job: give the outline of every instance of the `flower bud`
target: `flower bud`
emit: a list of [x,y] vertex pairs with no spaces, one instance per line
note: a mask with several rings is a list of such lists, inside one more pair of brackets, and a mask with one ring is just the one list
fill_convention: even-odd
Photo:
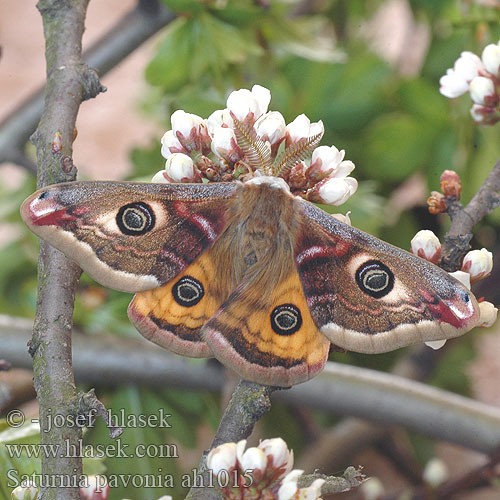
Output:
[[360,489],[364,500],[379,500],[385,494],[385,490],[383,485],[381,481],[376,477],[370,477],[360,485],[359,489]]
[[208,455],[206,460],[207,468],[211,470],[213,475],[216,476],[223,470],[228,471],[236,467],[237,462],[236,453],[236,443],[231,442],[229,443],[225,443],[211,450]]
[[481,59],[487,71],[497,78],[500,76],[499,72],[500,68],[500,46],[496,44],[490,44],[485,47],[482,53]]
[[315,500],[320,499],[321,493],[321,488],[326,481],[323,479],[319,478],[315,480],[309,487],[301,488],[298,490],[296,498],[300,500]]
[[166,161],[165,165],[166,179],[171,182],[177,183],[184,182],[200,182],[201,180],[199,174],[195,169],[192,159],[187,155],[180,153],[173,153]]
[[278,500],[290,500],[294,497],[298,490],[297,481],[299,477],[303,474],[304,470],[292,470],[283,478],[282,483],[278,491]]
[[335,214],[331,214],[332,217],[347,225],[352,226],[352,224],[350,218],[350,213],[352,212],[348,211],[345,215],[339,213]]
[[153,183],[170,183],[170,181],[167,177],[167,174],[165,170],[160,170],[162,171],[158,171],[153,177],[151,181]]
[[472,282],[475,282],[486,277],[491,273],[493,266],[493,257],[491,252],[484,248],[483,249],[470,251],[464,257],[461,270],[470,274]]
[[20,485],[15,488],[11,493],[12,500],[37,500],[39,490],[35,483],[31,481],[23,481]]
[[270,90],[259,85],[254,85],[251,91],[244,89],[233,91],[229,96],[227,100],[227,107],[229,111],[233,113],[236,118],[242,122],[246,121],[252,124],[266,112],[271,98]]
[[496,108],[493,107],[483,106],[474,103],[470,110],[471,115],[476,124],[483,125],[494,125],[500,120],[500,116]]
[[351,161],[343,161],[345,154],[344,150],[339,151],[335,146],[320,146],[314,150],[312,155],[311,164],[307,172],[307,177],[313,181],[317,182],[327,177],[345,177],[350,174],[355,167]]
[[234,128],[234,123],[232,118],[228,109],[214,111],[207,119],[207,129],[210,137],[213,137],[215,129],[220,127],[229,128]]
[[435,215],[444,212],[448,209],[445,196],[441,193],[433,191],[427,201],[428,209],[431,214]]
[[457,75],[453,69],[448,69],[446,75],[442,76],[439,81],[440,85],[440,93],[446,97],[451,98],[455,98],[460,96],[466,93],[469,89],[469,84],[464,78],[459,75]]
[[452,170],[445,170],[440,178],[440,188],[444,195],[448,197],[452,197],[458,200],[460,199],[461,192],[462,188],[460,178],[456,172]]
[[307,192],[307,199],[311,201],[338,206],[346,202],[348,198],[356,192],[358,185],[356,179],[349,177],[344,178],[327,178],[317,184]]
[[437,236],[431,230],[422,230],[417,233],[411,241],[411,252],[416,255],[437,265],[441,252],[441,244]]
[[107,500],[109,493],[110,488],[108,484],[105,476],[99,475],[91,475],[86,478],[88,487],[80,488],[80,495],[83,500]]
[[243,157],[241,150],[238,146],[234,131],[233,129],[222,127],[214,128],[211,146],[212,150],[215,155],[224,159],[231,163],[235,163]]
[[251,447],[246,450],[242,455],[238,457],[239,468],[243,471],[251,470],[253,475],[255,476],[256,472],[262,474],[266,470],[267,464],[267,458],[265,453],[260,449],[256,447]]
[[470,290],[471,288],[470,278],[470,274],[467,273],[462,271],[457,271],[453,272],[450,272],[449,275],[453,277],[459,281],[464,285],[466,286],[466,288]]
[[161,140],[162,147],[161,148],[161,152],[162,156],[166,159],[173,153],[182,153],[187,154],[187,152],[179,141],[175,135],[173,130],[168,130],[163,136]]
[[186,112],[182,110],[177,110],[172,114],[171,119],[172,129],[175,135],[187,152],[197,151],[206,153],[210,151],[210,140],[205,121],[197,115]]
[[289,450],[285,441],[281,438],[276,438],[272,439],[268,439],[264,440],[259,444],[258,448],[264,452],[270,463],[275,469],[282,469],[282,473],[278,477],[285,475],[290,472],[293,466],[293,451]]
[[477,77],[484,68],[481,59],[475,54],[469,51],[464,51],[459,58],[455,62],[454,66],[454,70],[457,75],[462,78],[469,83],[476,77]]
[[424,469],[423,476],[424,481],[428,484],[433,487],[437,487],[448,479],[449,475],[448,467],[446,465],[441,459],[436,458],[432,458],[426,465]]
[[480,327],[485,328],[491,327],[495,323],[497,318],[498,310],[491,302],[483,301],[479,303],[480,318],[476,326]]
[[260,117],[257,121],[254,126],[258,138],[263,141],[268,141],[271,145],[271,152],[273,156],[275,156],[281,143],[285,137],[285,131],[286,125],[282,114],[276,111],[271,111]]
[[312,137],[319,134],[322,136],[324,132],[324,126],[322,121],[311,123],[309,119],[305,114],[301,114],[294,119],[291,123],[286,126],[285,134],[287,147],[292,144],[304,138]]
[[499,99],[494,83],[490,78],[478,76],[471,81],[469,90],[471,95],[472,100],[477,104],[491,107],[495,107],[498,103]]

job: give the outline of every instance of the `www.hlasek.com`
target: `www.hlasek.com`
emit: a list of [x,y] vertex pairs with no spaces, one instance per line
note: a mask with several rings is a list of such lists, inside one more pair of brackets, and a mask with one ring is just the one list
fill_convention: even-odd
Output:
[[[174,488],[176,481],[174,475],[163,473],[163,469],[158,468],[156,474],[122,474],[96,475],[95,492],[101,492],[107,485],[111,488],[122,487],[147,488]],[[21,474],[16,469],[10,469],[7,473],[7,487],[14,488],[28,482],[36,483],[41,488],[87,488],[89,484],[87,476],[74,474]],[[215,487],[224,488],[242,484],[243,477],[243,487],[247,488],[251,486],[253,481],[252,470],[246,470],[242,476],[235,470],[230,472],[226,470],[221,470],[215,475],[211,474],[203,475],[198,473],[196,469],[192,469],[191,474],[183,474],[180,480],[181,488],[211,488]]]

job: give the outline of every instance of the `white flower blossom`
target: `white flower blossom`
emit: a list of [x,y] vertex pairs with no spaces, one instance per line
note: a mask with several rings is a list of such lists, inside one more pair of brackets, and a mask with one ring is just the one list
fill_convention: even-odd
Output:
[[212,152],[217,156],[231,162],[237,162],[241,157],[241,152],[237,142],[235,134],[233,129],[222,127],[214,128],[211,146]]
[[338,206],[346,202],[348,198],[356,192],[358,185],[358,183],[356,179],[350,177],[342,178],[335,178],[328,178],[321,182],[317,191],[318,196],[321,202],[331,205]]
[[486,277],[491,273],[493,266],[493,254],[485,248],[478,250],[473,250],[467,253],[464,257],[461,270],[470,274],[472,283]]
[[187,152],[179,141],[175,135],[173,130],[168,130],[163,136],[161,140],[162,147],[161,148],[161,152],[162,156],[166,159],[173,153],[187,153]]
[[479,302],[480,317],[477,326],[485,328],[491,327],[495,323],[497,318],[498,310],[492,303],[485,301]]
[[495,77],[499,77],[500,65],[500,46],[497,44],[490,44],[485,47],[482,53],[481,59],[484,65],[485,69]]
[[471,81],[469,90],[472,100],[477,104],[488,106],[494,106],[498,101],[498,94],[497,96],[495,85],[491,78],[481,76],[477,76]]
[[208,150],[210,141],[205,120],[197,115],[191,113],[187,113],[182,110],[176,110],[171,117],[172,131],[182,145],[188,152],[195,151],[204,151]]
[[448,273],[456,279],[466,286],[466,287],[469,291],[471,288],[470,278],[470,274],[467,273],[462,271],[457,271],[453,272]]
[[287,146],[304,138],[309,138],[319,134],[322,136],[324,132],[324,126],[322,121],[315,122],[311,123],[309,118],[304,113],[296,117],[291,123],[286,126],[286,144]]
[[363,496],[363,500],[378,500],[383,497],[385,493],[385,489],[381,481],[376,477],[370,477],[365,481],[361,484],[359,488]]
[[455,98],[460,96],[466,93],[469,89],[469,83],[452,69],[448,69],[446,75],[442,76],[439,81],[440,85],[440,93],[446,97],[451,98]]
[[181,153],[173,153],[166,161],[165,166],[165,170],[168,180],[175,183],[186,182],[194,182],[197,177],[193,161],[189,156]]
[[35,483],[31,481],[27,481],[22,483],[18,486],[11,492],[11,496],[12,500],[37,500],[39,490]]
[[411,241],[411,253],[436,264],[441,253],[441,244],[437,236],[431,230],[422,230],[417,233]]
[[262,141],[267,141],[272,145],[279,144],[284,139],[286,126],[284,118],[280,112],[274,111],[270,111],[258,119],[254,126],[257,135]]
[[268,458],[271,457],[271,463],[276,468],[284,468],[282,475],[288,474],[291,470],[293,466],[293,451],[289,450],[285,441],[281,438],[275,438],[271,439],[264,439],[257,447],[262,450]]
[[234,123],[232,118],[228,109],[214,111],[207,119],[207,127],[209,135],[213,138],[215,129],[221,127],[230,128],[234,128]]
[[237,462],[236,451],[237,444],[232,442],[230,443],[225,443],[211,450],[206,458],[207,468],[211,470],[213,475],[217,476],[222,470],[228,471],[235,467]]
[[241,121],[245,121],[249,120],[253,123],[261,116],[267,112],[271,97],[270,91],[266,88],[259,85],[254,85],[251,91],[244,89],[233,91],[229,96],[227,100],[227,109],[234,114],[237,119]]

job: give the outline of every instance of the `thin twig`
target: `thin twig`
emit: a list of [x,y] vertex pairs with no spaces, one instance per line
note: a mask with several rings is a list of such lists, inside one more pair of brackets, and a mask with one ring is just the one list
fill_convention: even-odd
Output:
[[[42,241],[40,245],[37,310],[30,350],[33,359],[34,381],[40,408],[41,445],[58,446],[61,450],[68,446],[77,446],[82,436],[81,428],[69,425],[69,419],[78,414],[78,403],[72,367],[71,334],[74,294],[81,271],[76,264],[68,260],[57,250]],[[94,97],[103,90],[95,73],[82,60],[81,45],[88,0],[39,0],[37,6],[42,16],[46,46],[47,82],[44,106],[39,125],[32,138],[37,149],[38,187],[62,181],[75,180],[75,168],[66,173],[60,161],[72,155],[75,122],[80,105],[83,100]],[[42,474],[46,477],[61,478],[79,477],[82,473],[82,459],[76,456],[47,455],[42,455]],[[78,484],[68,488],[42,488],[40,498],[80,500]],[[51,425],[51,421],[56,415],[68,423],[60,426]]]
[[439,265],[444,269],[451,272],[459,268],[461,259],[465,253],[470,249],[470,242],[473,236],[472,231],[474,227],[479,221],[496,208],[500,206],[500,160],[499,160],[474,196],[465,208],[457,201],[451,203],[448,208],[448,213],[451,220],[451,225],[443,243]]
[[[403,425],[426,435],[445,440],[486,453],[492,453],[500,441],[500,409],[460,396],[394,375],[332,362],[328,362],[324,371],[306,384],[300,384],[289,390],[275,392],[272,398],[289,404],[300,405],[313,409],[320,409],[334,414],[353,415],[386,425]],[[165,385],[221,391],[224,383],[224,374],[212,362],[194,365],[184,358],[172,354],[142,339],[121,339],[118,343],[115,336],[109,335],[90,336],[74,335],[74,368],[78,380],[93,383],[117,385],[134,382],[156,387]],[[27,320],[0,315],[0,332],[2,355],[15,366],[30,366],[24,348],[28,334]],[[238,428],[233,436],[226,435],[225,439],[234,441],[242,438]]]
[[[271,407],[270,396],[276,387],[265,386],[251,382],[240,380],[225,411],[209,450],[205,451],[201,459],[198,469],[197,474],[203,478],[202,484],[209,484],[209,472],[206,465],[206,457],[210,450],[226,442],[237,442],[248,437],[252,432],[256,423]],[[210,488],[200,488],[192,487],[185,500],[209,500],[221,498],[217,489]]]

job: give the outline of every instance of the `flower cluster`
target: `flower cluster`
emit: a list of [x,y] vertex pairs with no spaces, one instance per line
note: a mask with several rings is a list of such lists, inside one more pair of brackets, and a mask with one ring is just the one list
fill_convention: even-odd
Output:
[[251,90],[243,89],[231,92],[227,100],[227,108],[215,111],[206,119],[182,110],[175,111],[171,117],[172,130],[167,131],[161,140],[162,146],[161,151],[166,160],[165,168],[153,177],[153,181],[166,183],[247,180],[258,175],[273,175],[281,177],[289,184],[292,193],[311,201],[339,206],[344,203],[357,189],[357,181],[349,175],[355,167],[352,161],[344,160],[345,152],[333,146],[316,147],[324,133],[324,127],[321,121],[311,123],[308,117],[301,113],[288,125],[279,111],[268,111],[271,95],[269,90],[256,84]]
[[[460,270],[450,274],[463,283],[466,287],[470,289],[472,283],[476,282],[490,275],[493,267],[493,260],[492,253],[483,247],[483,249],[469,251],[465,256]],[[411,241],[411,249],[412,253],[424,259],[436,264],[441,253],[441,244],[437,236],[431,230],[420,230]],[[477,326],[484,327],[489,327],[493,325],[497,317],[498,309],[492,304],[484,300],[479,302],[480,314],[479,322]],[[430,343],[432,348],[439,344]],[[441,341],[437,341],[441,343],[439,347],[445,343]]]
[[[246,440],[235,443],[225,443],[211,450],[207,457],[207,466],[211,471],[224,499],[243,498],[250,500],[265,499],[292,500],[315,500],[320,498],[321,487],[325,481],[317,478],[308,488],[298,488],[297,479],[304,473],[300,470],[292,470],[293,464],[293,452],[288,449],[284,440],[280,438],[263,440],[257,447],[252,447],[245,450]],[[230,478],[230,484],[220,480]],[[238,493],[235,492],[235,487],[239,489]]]
[[470,111],[472,117],[476,123],[484,125],[492,125],[500,120],[498,109],[500,101],[498,90],[498,78],[500,74],[500,42],[496,44],[491,44],[485,47],[480,59],[476,54],[466,51],[456,60],[453,68],[448,69],[446,74],[440,80],[440,91],[445,97],[455,98],[469,92],[474,103]]

